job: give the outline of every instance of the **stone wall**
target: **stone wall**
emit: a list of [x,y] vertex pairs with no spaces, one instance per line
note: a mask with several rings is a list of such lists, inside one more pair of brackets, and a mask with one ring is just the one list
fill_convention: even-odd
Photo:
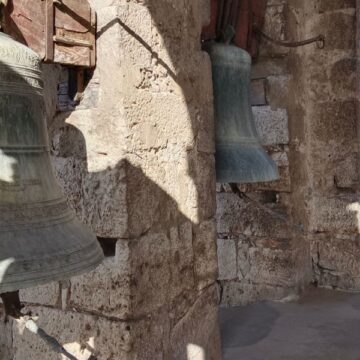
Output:
[[[56,172],[70,203],[81,219],[95,231],[106,251],[107,256],[103,264],[93,272],[67,281],[21,292],[21,298],[34,315],[39,315],[39,325],[59,339],[65,348],[80,359],[134,359],[221,360],[217,312],[218,307],[215,208],[214,146],[211,71],[208,55],[201,51],[200,36],[202,25],[209,17],[207,2],[198,0],[150,0],[146,1],[92,0],[98,16],[97,66],[79,107],[73,112],[50,116],[49,126]],[[13,360],[60,358],[29,332],[13,323],[11,336]],[[46,70],[48,114],[53,113],[56,96],[56,83],[61,71],[56,66]]]
[[[360,270],[359,263],[360,255],[358,243],[359,233],[358,203],[359,171],[358,122],[356,107],[356,20],[355,1],[340,1],[335,3],[324,1],[305,2],[291,1],[293,21],[299,20],[299,33],[302,37],[322,32],[326,38],[326,45],[323,50],[314,52],[305,47],[294,54],[294,61],[299,62],[299,75],[302,79],[303,95],[298,97],[296,111],[302,113],[303,121],[302,135],[304,136],[302,157],[306,171],[306,187],[301,195],[306,213],[306,220],[315,281],[321,286],[347,290],[359,290],[360,286],[359,278]],[[302,138],[297,146],[301,147]]]
[[355,1],[333,1],[270,0],[267,7],[264,31],[274,38],[285,40],[300,40],[323,34],[326,38],[324,50],[313,44],[293,49],[285,48],[261,41],[259,57],[253,67],[253,110],[262,141],[279,166],[281,179],[271,183],[251,185],[243,184],[239,187],[251,200],[241,199],[225,185],[218,184],[217,204],[218,234],[218,253],[223,305],[245,304],[257,300],[290,300],[295,298],[305,286],[313,282],[321,286],[350,290],[359,290],[359,258],[358,239],[359,229],[358,210],[358,148],[356,108]]
[[[217,201],[219,277],[222,288],[222,304],[227,305],[237,305],[264,299],[278,300],[295,296],[309,281],[311,268],[308,248],[305,243],[303,226],[291,217],[291,205],[293,197],[293,179],[290,160],[292,151],[289,129],[291,119],[289,113],[290,102],[293,100],[289,93],[290,84],[293,78],[293,68],[290,58],[290,50],[262,40],[260,44],[259,56],[254,62],[252,72],[252,108],[259,135],[264,146],[279,167],[280,179],[274,182],[255,184],[238,184],[239,189],[246,194],[246,198],[240,198],[225,184],[218,184]],[[268,1],[265,22],[263,31],[274,38],[285,40],[289,23],[287,17],[287,1]]]

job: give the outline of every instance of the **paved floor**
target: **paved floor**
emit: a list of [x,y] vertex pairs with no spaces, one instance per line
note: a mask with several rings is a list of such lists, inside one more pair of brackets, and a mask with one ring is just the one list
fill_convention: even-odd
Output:
[[220,316],[224,360],[360,360],[360,294],[349,294],[332,291],[314,289],[309,291],[298,303],[289,303],[285,304],[264,302],[244,307],[221,309]]

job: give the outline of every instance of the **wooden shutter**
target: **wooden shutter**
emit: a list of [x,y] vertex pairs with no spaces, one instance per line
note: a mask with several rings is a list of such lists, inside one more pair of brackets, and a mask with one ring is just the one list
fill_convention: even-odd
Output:
[[5,8],[4,17],[4,31],[11,35],[19,41],[27,45],[39,54],[46,62],[85,67],[94,67],[96,60],[95,36],[96,32],[96,17],[95,13],[91,8],[87,0],[9,0],[8,6]]

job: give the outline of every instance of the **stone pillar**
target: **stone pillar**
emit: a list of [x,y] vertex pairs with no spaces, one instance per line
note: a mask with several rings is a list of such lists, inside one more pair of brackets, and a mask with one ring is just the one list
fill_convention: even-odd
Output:
[[359,274],[360,254],[358,245],[359,229],[359,212],[360,206],[358,201],[359,179],[359,151],[357,130],[356,97],[356,56],[355,33],[355,1],[328,2],[319,0],[310,2],[304,1],[290,1],[291,16],[299,25],[297,29],[299,37],[306,38],[320,34],[325,35],[325,48],[319,49],[309,46],[297,50],[295,57],[297,82],[293,87],[297,105],[299,135],[297,143],[298,160],[305,171],[297,178],[302,182],[298,205],[305,219],[314,271],[314,281],[321,286],[349,290],[356,290],[360,289]]
[[[204,16],[203,0],[93,1],[98,17],[97,67],[84,95],[83,101],[76,111],[56,116],[49,124],[58,178],[78,216],[94,230],[105,248],[108,256],[102,265],[94,271],[61,284],[57,283],[21,292],[22,298],[34,314],[39,315],[39,324],[63,343],[67,349],[80,359],[88,359],[92,353],[98,359],[148,359],[221,360],[217,313],[218,299],[215,283],[217,276],[215,206],[214,143],[211,68],[208,55],[201,51],[200,36]],[[14,360],[55,358],[49,349],[34,336],[13,325]]]

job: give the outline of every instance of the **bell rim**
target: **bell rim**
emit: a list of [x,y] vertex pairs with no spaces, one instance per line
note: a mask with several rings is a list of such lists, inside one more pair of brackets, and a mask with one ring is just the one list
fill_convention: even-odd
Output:
[[[231,146],[221,146],[220,144],[216,144],[215,162],[216,170],[216,179],[217,183],[256,183],[276,181],[280,178],[278,168],[275,162],[261,146],[259,142],[257,145],[251,146],[244,146],[239,144],[235,147]],[[221,163],[222,167],[219,166]]]
[[[8,278],[8,281],[0,282],[0,293],[9,292],[45,285],[54,282],[67,280],[75,276],[82,275],[91,271],[98,267],[104,261],[104,255],[99,244],[93,243],[87,247],[89,250],[87,255],[79,262],[78,257],[72,264],[59,263],[52,268],[46,267],[36,270],[28,272],[18,272],[12,275],[4,276]],[[57,258],[60,256],[48,257],[49,260]],[[30,274],[27,279],[23,277],[21,278],[25,274]],[[21,264],[20,260],[17,264]],[[82,250],[83,253],[84,248]]]

